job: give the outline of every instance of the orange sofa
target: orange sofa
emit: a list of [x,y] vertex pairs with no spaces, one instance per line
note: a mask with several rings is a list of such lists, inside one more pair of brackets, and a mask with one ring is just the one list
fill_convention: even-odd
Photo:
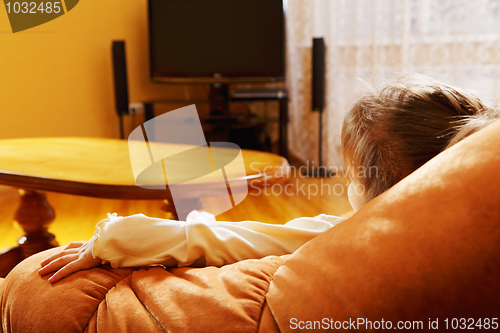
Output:
[[474,323],[476,330],[479,318],[484,329],[487,321],[491,330],[498,325],[500,306],[500,123],[499,120],[436,157],[388,191],[372,201],[349,219],[306,244],[292,255],[245,261],[222,267],[164,269],[160,267],[115,269],[105,266],[79,272],[53,285],[37,275],[40,260],[57,249],[50,250],[28,258],[16,267],[0,284],[1,332],[285,332],[308,329],[338,329],[364,331],[373,328],[413,328],[422,331],[440,331]]

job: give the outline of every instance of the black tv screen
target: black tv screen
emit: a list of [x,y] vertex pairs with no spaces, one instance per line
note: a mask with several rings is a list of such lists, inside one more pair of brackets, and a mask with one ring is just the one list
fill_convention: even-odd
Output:
[[283,0],[149,0],[150,68],[152,80],[165,81],[203,81],[207,82],[242,81],[270,81],[279,80],[285,77],[284,44],[285,34],[284,23]]

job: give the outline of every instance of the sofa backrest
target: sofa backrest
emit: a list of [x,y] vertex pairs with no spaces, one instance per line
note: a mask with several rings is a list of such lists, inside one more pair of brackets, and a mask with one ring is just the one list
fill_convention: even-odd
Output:
[[423,325],[424,330],[437,325],[440,330],[460,323],[457,319],[479,318],[492,318],[500,315],[500,120],[490,125],[437,156],[385,193],[371,201],[351,218],[311,241],[294,253],[277,272],[270,286],[267,301],[282,332],[314,325],[333,328],[343,325],[362,330],[391,321],[392,329],[401,321],[400,325]]

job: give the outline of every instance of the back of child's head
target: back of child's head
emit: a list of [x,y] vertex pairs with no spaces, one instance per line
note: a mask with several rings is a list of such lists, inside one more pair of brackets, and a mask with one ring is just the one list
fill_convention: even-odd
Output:
[[365,188],[364,201],[368,201],[385,191],[445,149],[457,130],[456,123],[462,118],[474,115],[488,108],[474,94],[449,86],[428,77],[420,75],[410,75],[392,81],[380,88],[374,88],[363,93],[358,100],[351,105],[344,119],[341,138],[344,161],[351,177],[355,178]]

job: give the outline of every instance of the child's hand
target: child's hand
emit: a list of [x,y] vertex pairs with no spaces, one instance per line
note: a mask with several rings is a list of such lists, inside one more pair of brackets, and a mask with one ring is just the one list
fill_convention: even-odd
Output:
[[208,221],[216,221],[215,215],[212,214],[207,212],[202,212],[195,210],[193,210],[188,214],[186,218],[186,222],[188,222],[197,218],[201,218],[200,217]]
[[77,271],[87,269],[98,266],[102,263],[101,259],[93,257],[92,252],[93,245],[96,238],[95,236],[88,241],[84,241],[72,242],[68,245],[62,251],[51,256],[42,261],[41,264],[42,268],[38,270],[39,275],[43,276],[55,271],[58,271],[47,280],[52,284]]

